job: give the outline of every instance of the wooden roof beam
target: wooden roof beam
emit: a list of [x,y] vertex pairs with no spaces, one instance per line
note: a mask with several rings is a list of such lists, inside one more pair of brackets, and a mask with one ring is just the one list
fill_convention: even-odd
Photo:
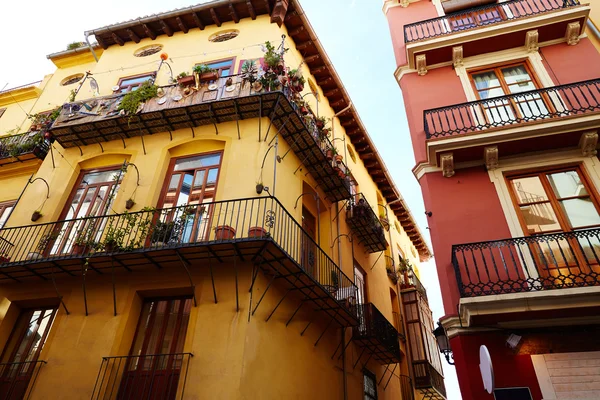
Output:
[[180,17],[176,17],[176,21],[179,27],[184,33],[188,33],[189,29],[184,22]]
[[345,98],[331,104],[331,107],[334,108],[340,107],[346,104]]
[[335,89],[328,91],[324,93],[325,97],[329,97],[327,98],[334,96],[338,94],[341,94],[341,89],[339,88],[335,88]]
[[304,31],[305,29],[303,25],[300,26],[294,29],[288,31],[289,36],[292,37],[293,37]]
[[124,40],[114,32],[113,31],[111,35],[114,41],[121,46],[124,46]]
[[219,28],[222,24],[216,13],[215,9],[214,8],[210,8],[210,13],[214,23],[215,23]]
[[161,25],[163,32],[167,34],[170,37],[174,36],[173,35],[173,30],[167,25],[165,21],[161,20],[159,22],[160,26]]
[[250,15],[252,20],[255,20],[256,18],[256,13],[255,11],[251,0],[247,0],[246,3],[248,10],[248,11]]
[[264,3],[267,10],[267,12],[270,16],[271,12],[271,8],[269,2],[269,0],[264,0],[263,3]]
[[321,58],[320,54],[313,54],[315,55],[308,56],[304,58],[306,63],[310,63],[317,60]]
[[192,12],[192,17],[196,25],[200,30],[204,30],[205,28],[205,26],[196,12]]
[[328,78],[323,80],[319,82],[318,81],[319,85],[324,86],[329,84],[334,83],[334,82],[332,77],[328,77]]
[[293,11],[289,13],[288,12],[284,19],[285,22],[287,22],[291,19],[297,16],[299,16],[298,15],[297,11]]
[[229,4],[229,9],[230,13],[229,13],[232,18],[232,19],[236,24],[239,23],[240,19],[232,3]]
[[108,46],[104,40],[99,36],[98,37],[97,35],[96,40],[101,47],[105,50],[109,47]]
[[296,49],[300,51],[302,51],[313,45],[313,42],[310,40],[307,41],[298,43],[296,46]]
[[146,24],[142,24],[143,29],[147,36],[153,40],[155,40],[157,36],[155,32]]
[[139,43],[141,39],[140,38],[134,31],[130,29],[126,29],[126,32],[130,38],[130,39],[136,43]]

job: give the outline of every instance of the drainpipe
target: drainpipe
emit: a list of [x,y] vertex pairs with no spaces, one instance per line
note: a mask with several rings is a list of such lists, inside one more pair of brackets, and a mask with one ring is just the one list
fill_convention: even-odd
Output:
[[341,331],[342,349],[342,362],[343,384],[343,400],[347,400],[348,396],[347,395],[347,383],[346,368],[345,345],[345,327],[343,327]]
[[99,60],[92,46],[89,41],[89,37],[90,33],[86,32],[85,35],[85,41],[93,56],[96,62],[100,61]]
[[600,40],[600,32],[598,29],[590,19],[587,20],[587,25],[588,27],[599,40]]

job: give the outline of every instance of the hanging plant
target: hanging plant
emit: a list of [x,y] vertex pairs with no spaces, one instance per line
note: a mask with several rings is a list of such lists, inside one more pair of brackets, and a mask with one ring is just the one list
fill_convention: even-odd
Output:
[[140,105],[141,104],[157,96],[158,87],[152,83],[148,81],[140,85],[138,89],[134,91],[131,91],[124,95],[120,103],[116,109],[120,111],[123,110],[127,115],[132,116],[137,113]]
[[34,222],[41,218],[44,215],[41,212],[41,210],[37,210],[35,211],[34,211],[31,217],[31,221]]

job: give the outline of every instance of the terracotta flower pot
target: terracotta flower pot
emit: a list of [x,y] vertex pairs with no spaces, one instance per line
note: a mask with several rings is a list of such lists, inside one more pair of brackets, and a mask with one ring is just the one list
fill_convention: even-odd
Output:
[[193,86],[195,83],[195,79],[193,75],[189,75],[181,78],[177,78],[177,80],[178,84],[182,87],[186,87]]
[[331,161],[332,159],[333,161],[333,155],[334,157],[333,151],[330,149],[328,149],[326,153],[326,155],[327,159]]
[[207,72],[200,75],[200,82],[205,82],[214,81],[218,79],[219,78],[217,70],[212,72]]
[[74,244],[72,248],[71,254],[75,255],[79,255],[84,254],[87,250],[88,246],[87,246],[83,244]]
[[130,209],[135,205],[135,201],[133,199],[129,199],[126,201],[125,208],[129,210]]
[[317,128],[319,129],[323,129],[324,127],[324,122],[321,120],[317,120],[316,123]]
[[346,174],[340,169],[338,171],[338,176],[341,178],[345,178]]
[[34,211],[31,217],[31,221],[34,222],[38,220],[38,219],[42,217],[42,216],[41,212],[37,211]]
[[335,154],[335,159],[338,164],[340,164],[342,162],[343,158],[343,156],[338,154],[336,156]]
[[10,257],[2,256],[0,256],[0,264],[10,262]]
[[256,184],[256,192],[257,194],[261,194],[264,189],[264,185],[262,184]]
[[268,233],[264,228],[260,227],[250,227],[248,231],[248,237],[251,238],[258,238],[267,237]]
[[301,108],[300,106],[300,111],[303,115],[307,115],[309,112],[307,107],[306,106],[302,106]]
[[216,240],[230,240],[234,238],[236,233],[235,229],[227,225],[223,225],[221,226],[217,226],[215,229],[215,236]]

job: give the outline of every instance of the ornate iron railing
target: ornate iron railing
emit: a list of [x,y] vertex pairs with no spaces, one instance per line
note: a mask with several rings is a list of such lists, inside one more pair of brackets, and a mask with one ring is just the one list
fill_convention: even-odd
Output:
[[14,400],[29,399],[31,395],[36,380],[42,366],[48,362],[39,359],[38,361],[31,361],[7,363],[0,363],[0,400]]
[[420,292],[423,296],[426,301],[428,301],[427,294],[426,290],[416,275],[413,269],[409,267],[405,272],[399,274],[400,282],[401,289],[409,289],[413,288]]
[[353,340],[370,341],[373,345],[374,358],[387,363],[392,363],[399,362],[400,358],[400,347],[398,337],[398,331],[372,303],[356,305],[359,319],[359,325],[353,328]]
[[452,251],[452,260],[461,297],[471,297],[498,294],[516,293],[540,290],[593,286],[600,284],[600,229],[592,229],[577,231],[546,234],[492,241],[454,245]]
[[193,353],[174,353],[172,354],[140,355],[108,357],[103,358],[91,398],[93,400],[132,399],[183,399],[189,366]]
[[[413,369],[415,388],[424,390],[433,389],[438,393],[445,398],[446,396],[446,391],[443,376],[427,361],[413,361]],[[429,398],[435,398],[434,396]]]
[[347,222],[354,232],[354,237],[358,238],[359,242],[364,245],[368,252],[373,253],[385,250],[388,246],[383,226],[372,208],[362,193],[359,193],[348,200],[347,206],[346,217]]
[[22,157],[30,154],[38,158],[43,160],[49,151],[49,142],[43,138],[41,132],[34,131],[21,134],[0,137],[0,165],[12,162],[4,159],[11,159],[19,161],[23,161],[34,157]]
[[405,43],[409,43],[468,30],[512,20],[577,6],[581,3],[577,0],[514,0],[500,3],[475,7],[460,11],[447,14],[444,16],[404,25],[404,37]]
[[[274,196],[210,202],[202,204],[160,209],[149,208],[136,212],[66,220],[42,224],[0,229],[0,280],[15,279],[49,274],[47,267],[40,273],[32,267],[32,263],[70,259],[90,259],[93,265],[93,258],[168,249],[257,240],[271,240],[309,276],[332,293],[335,298],[340,301],[352,297],[356,299],[357,289],[353,282],[333,261]],[[22,272],[16,273],[14,266],[22,266]]]
[[532,90],[514,94],[448,106],[424,111],[424,128],[427,139],[484,131],[491,128],[515,125],[521,123],[567,117],[592,113],[600,111],[600,79],[596,79],[541,89]]
[[401,399],[404,400],[414,400],[414,390],[412,382],[410,376],[404,375],[400,375],[400,379]]

